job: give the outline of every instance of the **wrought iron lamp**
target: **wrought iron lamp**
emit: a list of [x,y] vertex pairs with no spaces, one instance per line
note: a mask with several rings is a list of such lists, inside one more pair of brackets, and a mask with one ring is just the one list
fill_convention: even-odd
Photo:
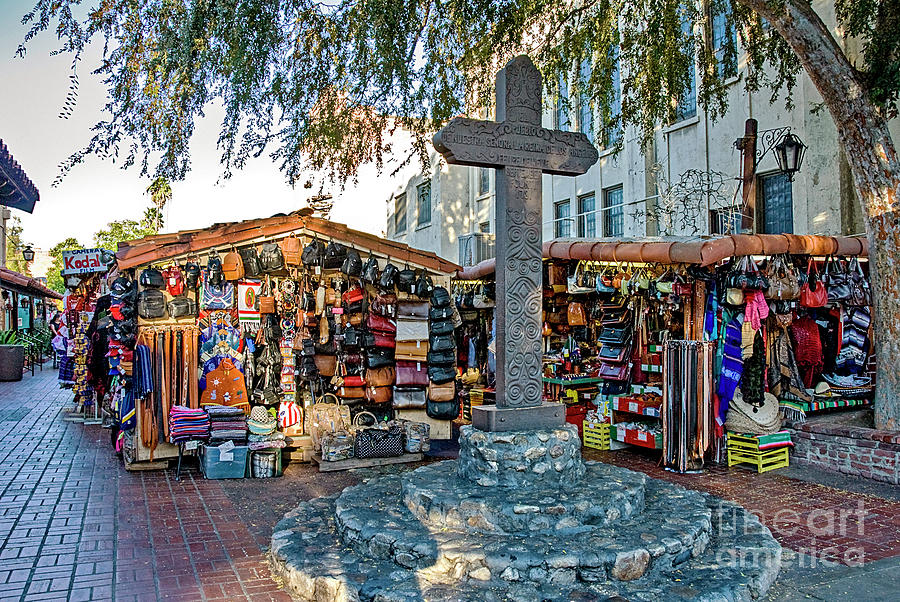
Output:
[[29,262],[33,260],[35,256],[35,253],[31,246],[32,245],[27,245],[22,251],[22,256],[25,261]]
[[807,146],[793,133],[787,132],[782,138],[774,147],[775,158],[781,172],[787,176],[789,181],[792,181],[794,174],[800,170]]

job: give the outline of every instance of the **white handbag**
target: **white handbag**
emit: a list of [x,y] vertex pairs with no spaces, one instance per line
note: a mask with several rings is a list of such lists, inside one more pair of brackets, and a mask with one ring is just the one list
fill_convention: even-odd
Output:
[[428,318],[397,318],[396,341],[419,341],[428,340],[429,337]]

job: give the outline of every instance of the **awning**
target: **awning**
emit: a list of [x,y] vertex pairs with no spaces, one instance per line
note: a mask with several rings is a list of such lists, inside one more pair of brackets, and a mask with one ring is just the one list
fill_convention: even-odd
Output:
[[0,268],[0,288],[4,288],[32,296],[56,299],[63,299],[61,294],[47,287],[37,279],[28,276],[6,268]]
[[[546,241],[543,245],[543,259],[551,259],[647,263],[713,265],[727,258],[751,255],[772,255],[784,253],[817,256],[838,255],[868,257],[868,240],[864,237],[835,237],[831,236],[782,234],[778,235],[763,234],[745,235],[735,235],[692,237],[655,237],[627,239],[598,238],[594,239],[568,238]],[[464,280],[477,280],[494,273],[496,260],[488,259],[474,266],[469,266],[457,273],[457,278]]]
[[33,212],[36,203],[40,197],[38,190],[27,176],[19,164],[14,159],[4,143],[0,139],[0,205],[16,208],[29,213]]
[[362,254],[370,252],[389,259],[400,267],[407,263],[441,274],[454,274],[461,267],[430,252],[415,249],[405,244],[349,228],[345,225],[313,216],[308,208],[287,215],[281,214],[270,217],[239,222],[215,224],[205,229],[187,230],[169,234],[162,234],[120,243],[116,255],[118,268],[122,270],[215,251],[223,251],[264,240],[276,240],[292,235],[305,238],[316,238],[325,243],[331,240],[353,247]]

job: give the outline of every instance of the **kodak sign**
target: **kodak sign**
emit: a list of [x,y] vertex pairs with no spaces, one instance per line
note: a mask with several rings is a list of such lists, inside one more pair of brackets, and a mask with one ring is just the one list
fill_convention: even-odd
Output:
[[108,267],[104,262],[103,254],[110,252],[97,248],[95,249],[84,249],[68,251],[64,251],[62,255],[63,263],[63,267],[60,273],[63,275],[78,274],[107,271]]

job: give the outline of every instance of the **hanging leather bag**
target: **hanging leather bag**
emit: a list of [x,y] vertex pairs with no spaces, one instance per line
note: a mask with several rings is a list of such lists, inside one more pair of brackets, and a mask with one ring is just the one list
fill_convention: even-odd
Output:
[[395,358],[405,360],[426,362],[427,360],[429,345],[427,340],[411,340],[409,341],[397,341],[395,348]]
[[244,277],[251,279],[259,278],[262,274],[262,270],[257,251],[253,246],[239,249],[238,254],[240,255],[244,272]]
[[259,312],[262,314],[272,314],[276,313],[276,303],[275,298],[271,293],[267,282],[262,285],[258,298]]
[[408,410],[411,409],[425,409],[427,396],[425,388],[415,387],[401,387],[399,386],[394,388],[393,399],[392,404],[394,409]]
[[359,254],[354,248],[347,251],[346,257],[342,264],[341,270],[345,275],[356,278],[360,276],[362,271],[362,262]]
[[457,359],[455,349],[454,350],[438,351],[428,350],[427,359],[429,365],[455,365]]
[[451,304],[451,297],[447,290],[443,287],[435,287],[432,291],[430,300],[432,308],[448,308]]
[[826,287],[829,302],[845,302],[850,300],[851,296],[851,278],[844,261],[830,257],[826,260],[824,273],[822,277],[822,281]]
[[393,349],[372,347],[366,350],[366,356],[365,364],[367,369],[377,369],[389,367],[393,367],[395,362],[394,358]]
[[317,369],[320,374],[325,377],[331,377],[335,375],[337,367],[337,360],[336,356],[332,355],[314,354],[314,361]]
[[454,399],[449,401],[441,402],[429,399],[426,403],[426,413],[428,417],[437,420],[454,420],[460,415],[460,407],[458,397],[454,397]]
[[824,284],[819,278],[817,269],[814,261],[811,257],[808,261],[807,274],[807,281],[801,286],[800,297],[800,305],[804,307],[811,308],[823,307],[828,301],[828,293]]
[[139,292],[137,303],[138,314],[141,318],[148,319],[158,319],[166,316],[166,300],[163,292],[156,289],[147,289]]
[[172,318],[178,318],[197,315],[197,306],[195,301],[188,297],[182,296],[172,299],[167,305],[168,314]]
[[587,322],[586,313],[582,304],[577,302],[569,302],[567,310],[567,321],[570,326],[585,326]]
[[858,260],[855,256],[851,261],[850,266],[850,274],[851,294],[848,304],[855,306],[867,306],[871,305],[871,293],[869,283]]
[[375,314],[370,314],[367,318],[366,325],[369,331],[377,333],[388,334],[394,335],[397,330],[396,322],[386,317]]
[[161,289],[165,287],[165,281],[160,270],[152,267],[148,267],[141,272],[139,279],[139,281],[142,287],[150,289]]
[[433,382],[429,384],[427,391],[428,399],[438,402],[446,402],[455,399],[456,395],[456,385],[455,380],[440,384],[438,384]]
[[455,366],[451,365],[429,365],[427,370],[429,381],[436,384],[443,384],[455,381],[457,374]]
[[423,387],[428,385],[429,381],[426,364],[423,362],[401,360],[397,360],[395,370],[396,374],[395,383],[398,387],[408,386],[419,386]]
[[621,364],[615,364],[603,362],[600,366],[598,372],[598,376],[605,379],[618,381],[627,380],[629,372],[629,366],[627,363]]
[[397,267],[390,263],[387,263],[380,276],[378,282],[378,287],[383,290],[389,292],[394,290],[395,288],[399,271]]
[[242,279],[245,275],[242,259],[237,252],[232,251],[225,254],[222,263],[223,276],[227,280],[234,281]]
[[340,269],[347,257],[347,248],[342,244],[330,241],[325,250],[324,265],[322,266],[326,269]]
[[188,262],[184,267],[184,278],[185,286],[190,289],[196,289],[200,281],[201,270],[199,265],[195,262]]
[[305,246],[301,254],[301,263],[307,267],[313,267],[322,266],[325,250],[324,244],[316,239],[313,239]]
[[448,335],[454,333],[454,328],[453,324],[451,320],[441,320],[437,321],[432,321],[430,324],[430,333],[436,335]]
[[386,367],[370,369],[366,370],[366,382],[371,386],[381,387],[386,386],[392,386],[395,382],[395,370],[393,366],[386,366]]
[[427,319],[428,317],[430,306],[428,302],[413,302],[405,301],[398,303],[396,313],[398,318],[412,318]]
[[429,337],[429,323],[427,318],[415,319],[417,318],[404,318],[398,317],[396,329],[396,339],[398,342],[403,341],[426,341]]
[[262,245],[259,254],[260,262],[263,272],[270,274],[277,273],[283,270],[285,266],[284,259],[280,246],[275,243],[266,243]]
[[414,294],[415,290],[415,285],[417,276],[414,270],[407,266],[402,270],[399,271],[397,277],[397,290],[410,294]]
[[415,295],[420,298],[428,298],[433,290],[434,286],[432,278],[423,272],[417,278],[415,286]]
[[383,293],[375,296],[370,305],[371,312],[383,317],[392,318],[396,316],[398,304],[396,295],[392,293]]
[[291,266],[301,266],[301,253],[302,255],[300,239],[293,235],[290,236],[281,240],[280,244],[285,264]]
[[766,291],[765,297],[769,299],[782,300],[789,300],[798,299],[800,292],[800,286],[799,277],[796,270],[784,256],[777,256],[771,261],[767,271],[767,275],[769,282],[769,286]]
[[374,285],[379,281],[379,268],[377,259],[371,254],[370,255],[362,269],[362,278],[367,284]]
[[449,307],[432,307],[429,311],[429,317],[431,321],[451,320],[453,316],[453,308]]
[[393,393],[393,386],[374,386],[368,385],[365,390],[366,399],[371,403],[376,404],[385,404],[392,401]]
[[453,337],[448,335],[430,335],[429,341],[430,349],[438,352],[451,350],[455,349],[455,341]]

